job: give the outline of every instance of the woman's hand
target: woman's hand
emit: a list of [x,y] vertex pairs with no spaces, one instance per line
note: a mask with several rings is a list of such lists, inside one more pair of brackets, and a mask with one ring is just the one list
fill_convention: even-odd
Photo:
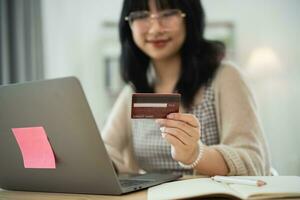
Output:
[[201,134],[200,124],[198,119],[194,115],[190,114],[176,113],[170,113],[166,119],[157,119],[156,122],[160,125],[162,133],[162,137],[166,139],[167,142],[171,144],[171,152],[173,159],[182,163],[186,164],[190,164],[195,161],[198,154],[198,142],[200,138]]

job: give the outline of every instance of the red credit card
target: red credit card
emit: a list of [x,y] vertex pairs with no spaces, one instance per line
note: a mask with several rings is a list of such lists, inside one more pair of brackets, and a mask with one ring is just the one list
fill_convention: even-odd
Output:
[[135,119],[146,118],[151,118],[149,119],[158,118],[166,118],[168,114],[172,113],[176,113],[179,112],[179,108],[181,95],[176,93],[170,93],[166,94],[158,93],[134,93],[132,96],[132,101],[131,118]]

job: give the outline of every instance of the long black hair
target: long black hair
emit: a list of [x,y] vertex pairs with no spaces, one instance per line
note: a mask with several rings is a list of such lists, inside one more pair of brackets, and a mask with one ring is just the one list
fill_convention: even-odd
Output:
[[[184,43],[180,51],[181,53],[181,74],[174,90],[175,91],[181,94],[183,105],[188,108],[192,105],[194,97],[199,88],[203,86],[211,80],[220,63],[222,55],[224,54],[225,48],[221,42],[209,41],[204,39],[205,17],[203,8],[199,0],[155,0],[158,9],[173,8],[179,9],[186,14],[185,20],[186,36]],[[120,59],[121,75],[123,79],[126,83],[131,83],[134,85],[136,92],[142,92],[147,93],[154,92],[153,86],[148,83],[147,76],[147,71],[149,67],[150,58],[136,46],[133,39],[130,27],[125,18],[130,12],[140,10],[149,10],[149,0],[124,0],[119,25],[119,34],[121,45],[121,55]]]

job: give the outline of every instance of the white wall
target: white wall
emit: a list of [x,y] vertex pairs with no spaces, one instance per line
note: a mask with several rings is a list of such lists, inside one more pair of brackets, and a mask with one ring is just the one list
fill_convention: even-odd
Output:
[[106,20],[112,20],[117,21],[121,7],[120,1],[115,1],[93,0],[43,0],[42,2],[44,31],[45,73],[46,78],[50,78],[68,76],[77,76],[81,81],[99,127],[102,127],[110,109],[111,104],[111,100],[107,94],[104,87],[104,73],[103,56],[109,47],[106,43],[110,41],[110,37],[116,38],[117,30],[111,33],[103,29],[102,22]]
[[[258,47],[269,47],[273,49],[280,61],[281,73],[276,75],[266,74],[263,79],[250,79],[249,82],[255,92],[261,118],[270,147],[274,167],[282,174],[295,174],[300,175],[300,152],[298,146],[300,142],[300,102],[300,91],[297,87],[300,81],[299,70],[300,61],[297,56],[300,55],[299,41],[297,37],[300,35],[299,13],[300,1],[296,0],[247,0],[243,1],[237,0],[202,0],[207,14],[208,21],[233,21],[236,29],[236,63],[242,68],[246,68],[251,52]],[[46,77],[49,78],[75,75],[81,80],[94,114],[98,122],[99,127],[102,128],[111,108],[113,98],[109,96],[104,87],[104,73],[103,56],[108,53],[117,53],[116,46],[113,42],[117,36],[117,30],[104,30],[102,24],[104,20],[118,21],[122,0],[43,0],[43,11]]]
[[274,167],[282,174],[300,174],[300,150],[299,146],[300,142],[300,89],[296,87],[300,84],[299,70],[300,61],[298,58],[300,54],[299,39],[300,30],[299,15],[300,1],[296,0],[251,0],[246,1],[234,0],[203,0],[206,11],[208,21],[234,21],[236,29],[236,61],[242,68],[246,68],[251,52],[258,47],[268,47],[273,49],[280,61],[281,73],[276,75],[268,74],[264,74],[263,78],[257,79],[249,79],[249,83],[254,91],[263,125],[270,147]]

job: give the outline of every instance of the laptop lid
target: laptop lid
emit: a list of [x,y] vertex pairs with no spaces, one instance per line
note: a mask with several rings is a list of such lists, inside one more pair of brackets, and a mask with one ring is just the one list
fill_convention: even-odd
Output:
[[[122,192],[118,179],[104,145],[79,81],[73,77],[64,78],[9,85],[0,87],[0,187],[4,189],[52,192],[81,193],[98,194],[121,194]],[[46,168],[25,168],[24,163],[24,158],[13,130],[17,130],[30,127],[42,127],[46,134],[49,143],[54,153],[56,166],[52,169]]]

